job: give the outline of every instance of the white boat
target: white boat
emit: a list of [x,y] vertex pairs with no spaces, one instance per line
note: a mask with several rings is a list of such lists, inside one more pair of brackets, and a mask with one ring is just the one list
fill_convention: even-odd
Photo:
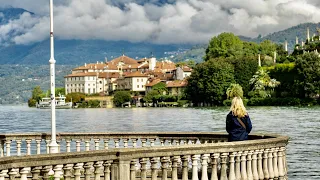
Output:
[[[72,108],[72,102],[65,102],[66,97],[62,95],[59,94],[59,97],[56,97],[55,104],[56,109],[68,109]],[[43,97],[37,105],[37,108],[44,109],[50,109],[51,107],[51,98],[45,97],[44,99]]]

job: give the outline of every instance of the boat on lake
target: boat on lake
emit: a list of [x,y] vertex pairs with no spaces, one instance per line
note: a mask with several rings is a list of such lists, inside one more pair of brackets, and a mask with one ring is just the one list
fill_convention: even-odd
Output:
[[[59,97],[56,97],[55,104],[56,109],[68,109],[72,108],[72,102],[65,102],[66,98],[65,96],[59,94]],[[44,109],[50,109],[51,107],[51,98],[47,97],[44,98],[43,97],[37,105],[37,108]]]

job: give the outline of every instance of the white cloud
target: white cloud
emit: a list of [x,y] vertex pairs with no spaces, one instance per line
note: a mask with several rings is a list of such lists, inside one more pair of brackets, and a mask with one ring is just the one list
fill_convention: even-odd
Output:
[[[320,4],[318,0],[223,0],[167,0],[168,3],[160,5],[160,0],[63,0],[55,0],[54,15],[54,29],[56,37],[62,39],[92,39],[115,40],[126,40],[134,42],[145,41],[157,43],[202,43],[207,42],[213,36],[225,31],[230,31],[236,34],[254,37],[260,34],[265,34],[284,29],[300,23],[309,22],[320,22]],[[2,6],[9,6],[24,8],[37,14],[37,16],[32,16],[29,14],[23,14],[19,19],[11,21],[7,24],[0,27],[0,43],[8,41],[18,44],[26,44],[41,41],[49,37],[48,1],[34,0],[3,0]]]

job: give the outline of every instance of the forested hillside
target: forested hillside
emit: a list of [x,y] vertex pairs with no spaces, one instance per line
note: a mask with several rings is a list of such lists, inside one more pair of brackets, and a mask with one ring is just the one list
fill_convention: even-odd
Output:
[[[50,78],[49,65],[1,65],[0,68],[0,104],[26,103],[29,98],[30,98],[32,90],[35,86],[39,85],[44,90],[48,90],[50,85]],[[64,87],[64,76],[68,74],[74,66],[68,65],[56,65],[56,87]]]

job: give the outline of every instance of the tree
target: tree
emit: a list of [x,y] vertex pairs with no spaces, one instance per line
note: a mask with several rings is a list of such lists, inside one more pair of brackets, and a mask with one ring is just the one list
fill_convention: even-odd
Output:
[[168,90],[165,83],[161,82],[160,82],[156,84],[152,87],[152,91],[153,90],[157,91],[159,95],[163,95],[164,91],[166,93]]
[[36,86],[36,88],[35,86],[32,92],[32,99],[36,100],[38,102],[40,99],[41,101],[41,95],[43,92],[40,86]]
[[230,58],[230,62],[233,64],[234,68],[234,78],[236,82],[237,83],[242,87],[244,94],[246,97],[251,89],[249,82],[252,77],[258,69],[258,62],[256,57],[252,56],[241,56],[243,57],[234,58]]
[[155,99],[154,98],[159,95],[160,95],[158,91],[156,90],[152,90],[150,91],[144,96],[143,100],[148,103],[150,103],[154,102]]
[[126,91],[116,91],[114,95],[113,100],[114,104],[118,107],[121,107],[122,104],[126,102],[129,102],[131,100],[131,96],[130,92]]
[[206,54],[204,58],[205,61],[207,61],[211,59],[211,58],[222,57],[230,57],[238,55],[242,53],[243,46],[243,42],[240,39],[240,38],[231,33],[225,33],[227,32],[223,33],[222,33],[216,37],[213,37],[210,41],[208,46],[206,50]]
[[300,97],[314,97],[319,95],[320,93],[320,58],[318,54],[314,53],[305,53],[304,55],[300,56],[297,58],[295,68],[297,72],[299,77],[296,81],[296,88],[298,88],[300,93]]
[[264,69],[259,69],[256,73],[250,80],[250,84],[253,85],[253,90],[248,94],[253,97],[260,97],[262,98],[271,97],[273,92],[274,92],[275,87],[276,87],[281,83],[275,79],[271,79],[267,71],[263,70]]
[[66,102],[70,102],[72,101],[74,103],[79,103],[84,101],[85,99],[85,95],[84,93],[74,92],[75,93],[70,93],[66,95]]
[[243,98],[243,92],[242,88],[239,84],[231,83],[229,87],[226,92],[228,100],[229,99],[231,99],[235,97],[239,97]]
[[188,84],[186,88],[186,93],[189,99],[195,103],[199,103],[203,102],[217,105],[221,105],[224,99],[226,99],[226,91],[230,84],[234,82],[234,69],[231,64],[224,60],[215,59],[211,59],[211,60],[198,64],[194,69],[191,75],[188,79]]

